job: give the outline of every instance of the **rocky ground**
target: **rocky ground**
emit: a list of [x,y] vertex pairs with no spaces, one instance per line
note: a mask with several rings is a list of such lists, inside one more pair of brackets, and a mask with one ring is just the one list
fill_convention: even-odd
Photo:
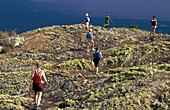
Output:
[[0,62],[0,109],[9,110],[30,110],[33,106],[33,94],[30,76],[33,68],[35,68],[35,63],[39,62],[43,64],[43,68],[49,81],[49,85],[45,86],[41,106],[42,110],[57,110],[61,109],[68,110],[90,109],[99,110],[106,110],[104,109],[113,110],[170,110],[170,35],[166,34],[156,34],[154,41],[150,41],[150,36],[148,31],[141,30],[133,28],[115,28],[107,29],[93,25],[93,33],[95,37],[95,46],[99,47],[103,55],[98,75],[95,75],[92,69],[92,52],[86,53],[86,36],[87,32],[84,28],[82,24],[76,24],[74,25],[69,25],[45,27],[30,31],[8,38],[4,38],[1,33],[0,42],[1,47]]

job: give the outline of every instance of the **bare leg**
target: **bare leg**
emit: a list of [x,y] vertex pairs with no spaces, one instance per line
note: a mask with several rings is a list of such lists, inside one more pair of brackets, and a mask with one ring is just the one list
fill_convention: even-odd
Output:
[[154,36],[155,28],[151,27],[150,36],[150,40],[153,41],[154,40]]
[[42,92],[38,92],[38,93],[37,97],[38,95],[37,106],[41,105],[40,104],[42,95]]
[[95,67],[93,60],[92,63],[92,71],[94,71]]
[[92,52],[94,49],[94,41],[92,41],[91,48]]
[[153,35],[153,37],[156,31],[156,28],[152,27],[151,28],[150,35]]
[[96,67],[96,74],[98,74],[98,67]]
[[87,47],[87,52],[89,52],[89,47],[90,49],[89,43]]
[[36,106],[37,104],[37,92],[35,92],[34,95],[34,100]]
[[151,27],[150,35],[154,34],[153,33],[153,28]]
[[87,21],[85,24],[85,29],[88,30],[89,30],[89,23]]
[[156,30],[157,29],[153,28],[153,37],[154,35]]

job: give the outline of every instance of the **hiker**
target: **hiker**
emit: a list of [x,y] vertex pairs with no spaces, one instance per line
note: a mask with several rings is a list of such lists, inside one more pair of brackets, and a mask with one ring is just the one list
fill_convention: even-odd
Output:
[[156,31],[157,25],[157,20],[155,16],[153,16],[150,23],[151,27],[150,35],[153,34],[153,37]]
[[88,13],[86,13],[85,16],[84,25],[85,23],[85,29],[87,29],[88,30],[90,26],[90,18]]
[[92,29],[89,29],[89,33],[88,31],[86,38],[87,38],[87,44],[88,42],[87,47],[87,52],[90,52],[91,49],[91,51],[95,50],[94,47],[94,37],[92,33]]
[[[98,72],[101,56],[102,58],[102,54],[96,46],[95,51],[95,53],[93,55],[93,60],[94,66],[92,67],[96,67],[95,68],[95,74],[98,74]],[[93,68],[93,69],[94,69],[94,68]]]
[[43,90],[43,86],[42,79],[44,80],[47,85],[48,85],[48,84],[45,74],[43,70],[41,70],[41,64],[39,63],[36,64],[37,68],[38,69],[33,70],[32,73],[31,77],[33,81],[33,88],[34,94],[35,108],[37,109],[41,107],[39,107],[40,105],[41,99]]
[[105,20],[104,27],[107,28],[109,27],[109,24],[110,18],[108,14],[105,18]]

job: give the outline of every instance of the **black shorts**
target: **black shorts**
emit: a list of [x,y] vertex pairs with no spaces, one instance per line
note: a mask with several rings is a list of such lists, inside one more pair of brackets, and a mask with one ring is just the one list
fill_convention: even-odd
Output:
[[99,67],[100,61],[99,59],[93,59],[93,60],[95,67]]
[[42,83],[38,85],[33,84],[33,91],[36,92],[43,92],[43,88],[44,88]]

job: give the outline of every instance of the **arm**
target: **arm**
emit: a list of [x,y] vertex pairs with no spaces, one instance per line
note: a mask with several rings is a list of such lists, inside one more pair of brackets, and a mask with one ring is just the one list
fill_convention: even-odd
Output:
[[91,32],[91,36],[93,42],[94,40],[94,36]]
[[94,36],[92,34],[92,42],[94,40]]
[[32,70],[31,79],[33,79],[35,71],[36,70]]
[[48,82],[45,75],[44,71],[42,71],[42,76],[47,85],[48,85]]
[[101,52],[100,51],[101,59],[103,57]]

